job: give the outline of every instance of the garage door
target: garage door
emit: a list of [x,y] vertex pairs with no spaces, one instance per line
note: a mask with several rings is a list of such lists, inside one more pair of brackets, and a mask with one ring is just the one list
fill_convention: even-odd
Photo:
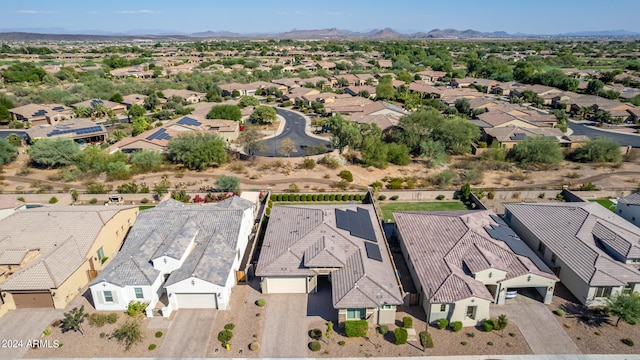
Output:
[[298,277],[294,278],[267,278],[267,293],[307,293],[306,289],[306,285],[307,279],[304,277]]
[[175,294],[176,296],[178,307],[179,309],[192,308],[217,308],[216,297],[216,293],[182,293],[180,294]]
[[50,292],[42,292],[40,293],[14,293],[12,294],[16,308],[54,308],[52,297]]

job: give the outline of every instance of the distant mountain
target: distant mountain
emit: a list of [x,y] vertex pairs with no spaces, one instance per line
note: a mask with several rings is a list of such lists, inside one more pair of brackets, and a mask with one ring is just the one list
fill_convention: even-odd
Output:
[[111,32],[98,30],[70,31],[59,28],[34,28],[30,29],[0,29],[0,40],[9,41],[35,41],[40,40],[63,41],[116,41],[173,39],[177,40],[200,39],[206,38],[211,39],[341,39],[440,39],[509,38],[556,37],[607,37],[640,36],[640,33],[623,30],[587,31],[550,35],[538,35],[517,33],[513,35],[503,31],[487,32],[482,32],[471,29],[464,30],[448,29],[436,29],[426,32],[403,33],[390,28],[374,29],[364,32],[359,32],[335,28],[321,29],[294,29],[280,33],[267,33],[247,34],[225,31],[209,31],[187,34],[159,29],[149,29],[131,30],[120,32]]

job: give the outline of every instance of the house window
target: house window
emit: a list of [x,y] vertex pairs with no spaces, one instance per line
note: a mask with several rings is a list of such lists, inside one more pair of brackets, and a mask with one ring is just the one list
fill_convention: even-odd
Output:
[[545,243],[540,242],[538,246],[538,250],[543,256],[545,255],[546,247],[544,244]]
[[622,291],[623,294],[630,294],[633,290],[633,285],[631,284],[626,284]]
[[446,304],[441,304],[440,307],[440,312],[445,312],[446,310]]
[[467,306],[466,317],[475,321],[476,315],[477,306]]
[[555,264],[557,259],[556,255],[554,254],[552,254],[551,261],[554,265]]
[[105,291],[103,292],[104,298],[106,303],[112,303],[114,302],[113,295],[111,291]]
[[610,296],[612,291],[612,287],[608,287],[606,286],[604,287],[596,287],[595,296],[595,297],[600,298],[604,297],[608,297]]
[[383,305],[379,307],[380,309],[387,310],[392,309],[392,305]]
[[102,247],[98,249],[97,254],[98,260],[102,261],[105,257],[103,248]]
[[135,294],[136,299],[144,299],[144,297],[142,288],[134,288]]
[[347,320],[361,320],[365,319],[366,315],[366,309],[361,308],[359,309],[347,309]]

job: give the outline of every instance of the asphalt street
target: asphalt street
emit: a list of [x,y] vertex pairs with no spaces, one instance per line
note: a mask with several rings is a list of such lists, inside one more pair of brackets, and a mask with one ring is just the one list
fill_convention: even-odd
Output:
[[620,133],[616,133],[608,131],[604,131],[594,127],[584,125],[580,123],[576,123],[569,121],[567,126],[572,129],[574,135],[585,135],[592,139],[597,137],[610,139],[618,143],[622,146],[631,146],[635,148],[640,148],[640,136],[636,135]]
[[296,151],[290,153],[289,157],[301,157],[309,155],[305,150],[306,147],[314,147],[320,145],[325,145],[329,151],[329,142],[308,136],[305,131],[306,121],[304,117],[294,112],[278,108],[277,113],[285,119],[285,127],[282,133],[275,137],[265,140],[265,150],[254,154],[258,156],[273,157],[283,157],[280,151],[282,140],[287,138],[292,140],[296,146]]

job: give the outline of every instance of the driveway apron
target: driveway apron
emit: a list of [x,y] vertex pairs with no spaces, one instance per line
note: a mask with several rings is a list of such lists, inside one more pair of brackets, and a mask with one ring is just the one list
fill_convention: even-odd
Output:
[[215,318],[217,314],[217,310],[213,309],[179,309],[168,330],[159,352],[163,357],[174,358],[181,358],[194,357],[205,358],[209,341],[211,341]]
[[260,355],[264,358],[281,358],[304,357],[307,352],[306,347],[308,342],[307,329],[307,294],[270,294],[267,300],[263,337],[263,346]]

